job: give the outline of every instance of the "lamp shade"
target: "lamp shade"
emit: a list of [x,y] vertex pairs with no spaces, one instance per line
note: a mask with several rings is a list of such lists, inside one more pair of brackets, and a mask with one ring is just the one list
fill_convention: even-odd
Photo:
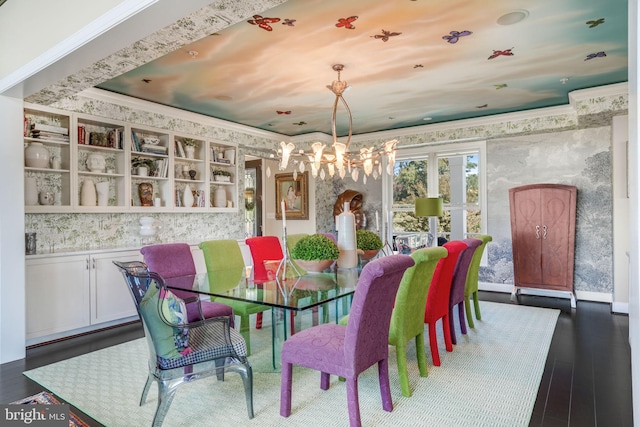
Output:
[[427,198],[416,198],[415,203],[415,214],[417,217],[438,216],[442,216],[443,212],[443,199],[438,197],[431,197]]

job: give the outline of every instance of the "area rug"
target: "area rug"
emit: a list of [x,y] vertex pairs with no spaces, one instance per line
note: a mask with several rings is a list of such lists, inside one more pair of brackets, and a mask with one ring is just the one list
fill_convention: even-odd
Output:
[[[63,404],[50,393],[44,391],[37,394],[11,403],[12,404],[37,404],[56,405]],[[80,419],[77,415],[70,411],[68,415],[69,417],[69,427],[87,427],[90,426]]]
[[[547,309],[499,303],[481,302],[482,318],[466,336],[459,336],[453,352],[444,352],[444,341],[439,337],[441,367],[432,366],[428,347],[429,376],[425,378],[419,376],[412,342],[408,346],[409,374],[413,397],[402,397],[397,373],[395,351],[390,347],[390,379],[394,408],[392,412],[382,410],[376,368],[372,368],[359,375],[359,393],[362,422],[364,426],[528,426],[559,311]],[[251,329],[254,373],[254,419],[248,420],[242,383],[238,375],[228,375],[225,382],[218,382],[214,377],[184,385],[178,390],[163,426],[245,425],[262,426],[347,426],[346,385],[333,376],[329,390],[324,391],[319,388],[319,373],[299,367],[294,370],[292,412],[289,418],[279,416],[280,373],[267,372],[271,360],[269,316],[265,316],[265,324],[261,330]],[[152,386],[146,405],[137,406],[146,378],[147,347],[143,338],[29,371],[24,374],[105,425],[129,427],[150,425],[156,408],[157,388]]]

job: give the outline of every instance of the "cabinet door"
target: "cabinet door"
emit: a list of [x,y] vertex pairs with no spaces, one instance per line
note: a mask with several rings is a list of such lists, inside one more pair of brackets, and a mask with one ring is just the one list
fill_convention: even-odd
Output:
[[511,192],[511,220],[514,270],[514,280],[516,286],[528,286],[542,283],[542,270],[541,261],[542,253],[541,236],[542,238],[540,199],[540,189],[529,189],[528,190],[516,191]]
[[560,188],[546,188],[541,191],[542,236],[541,240],[542,246],[541,258],[542,272],[542,282],[550,288],[571,290],[573,281],[574,248],[575,200],[575,190]]
[[89,326],[90,322],[89,302],[90,296],[88,285],[89,281],[88,256],[71,256],[43,259],[26,260],[26,324],[27,340],[83,327]]
[[91,255],[91,324],[96,324],[126,318],[132,316],[137,316],[137,312],[129,291],[120,272],[111,261],[141,261],[141,254],[137,251],[128,251],[126,252],[116,252]]

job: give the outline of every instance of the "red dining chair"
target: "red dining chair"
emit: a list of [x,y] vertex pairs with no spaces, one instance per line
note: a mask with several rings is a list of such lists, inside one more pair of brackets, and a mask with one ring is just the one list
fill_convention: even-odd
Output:
[[331,374],[345,378],[347,387],[347,402],[350,426],[356,427],[361,425],[358,394],[358,375],[373,365],[377,363],[381,396],[384,410],[389,412],[393,409],[388,372],[388,342],[390,321],[396,293],[405,271],[415,263],[408,255],[393,255],[377,259],[365,265],[358,280],[347,325],[333,324],[323,324],[302,330],[284,342],[281,355],[282,364],[280,414],[284,417],[289,417],[291,413],[292,393],[292,369],[294,364],[320,371],[320,387],[324,390],[328,389]]
[[[192,276],[196,274],[196,269],[191,250],[189,245],[185,243],[167,243],[144,246],[140,251],[149,270],[158,273],[165,279],[186,276]],[[234,313],[232,307],[218,302],[202,300],[195,293],[173,289],[174,294],[186,302],[188,322],[222,316],[230,316],[230,326],[234,326]],[[185,289],[192,289],[193,277],[186,277],[183,284],[173,281],[173,285],[181,285]]]
[[[245,239],[245,242],[248,246],[250,250],[253,262],[253,275],[255,284],[272,280],[269,276],[269,273],[264,264],[264,260],[280,260],[284,258],[279,238],[275,236],[258,236]],[[262,328],[263,313],[257,313],[256,318],[256,329]]]
[[424,322],[428,324],[430,348],[434,366],[440,366],[440,360],[437,341],[436,330],[436,324],[438,320],[442,320],[442,325],[444,336],[446,351],[453,351],[450,333],[449,322],[449,302],[451,286],[454,271],[459,257],[462,251],[467,248],[466,243],[458,240],[449,242],[442,246],[448,250],[448,255],[444,258],[440,259],[437,265],[430,285],[426,303]]
[[449,325],[451,333],[451,340],[453,345],[457,343],[453,310],[457,305],[461,334],[467,333],[464,309],[464,294],[467,277],[472,259],[477,248],[482,244],[481,240],[473,238],[469,238],[463,240],[467,245],[459,257],[453,276],[451,288],[449,307]]

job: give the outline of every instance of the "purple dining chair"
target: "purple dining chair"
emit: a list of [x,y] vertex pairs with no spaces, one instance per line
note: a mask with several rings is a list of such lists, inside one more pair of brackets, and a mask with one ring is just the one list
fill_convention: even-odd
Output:
[[285,341],[282,350],[281,396],[280,413],[285,418],[291,414],[292,391],[292,368],[294,364],[321,371],[320,386],[324,391],[328,389],[331,374],[346,378],[348,413],[351,427],[361,426],[358,393],[358,375],[373,365],[377,363],[383,409],[390,412],[393,408],[388,373],[388,340],[391,315],[397,290],[405,271],[415,264],[413,259],[406,255],[392,255],[371,261],[363,268],[355,290],[348,325],[330,324],[323,324],[300,331]]
[[[165,279],[196,274],[196,269],[189,244],[183,243],[168,243],[166,244],[156,244],[143,247],[140,251],[149,270],[158,273]],[[186,302],[188,322],[216,317],[225,316],[230,317],[230,326],[234,326],[234,313],[232,307],[217,302],[202,300],[195,293],[171,289],[174,294]],[[192,289],[193,278],[185,277],[183,284],[172,281],[172,286],[177,284],[186,289]]]
[[464,310],[464,303],[465,297],[464,295],[466,282],[470,264],[476,250],[482,243],[481,239],[469,238],[462,241],[467,244],[467,248],[463,250],[459,257],[453,274],[450,297],[449,310],[449,324],[452,344],[457,344],[454,321],[454,314],[453,316],[454,307],[458,306],[458,312],[461,334],[467,334]]

